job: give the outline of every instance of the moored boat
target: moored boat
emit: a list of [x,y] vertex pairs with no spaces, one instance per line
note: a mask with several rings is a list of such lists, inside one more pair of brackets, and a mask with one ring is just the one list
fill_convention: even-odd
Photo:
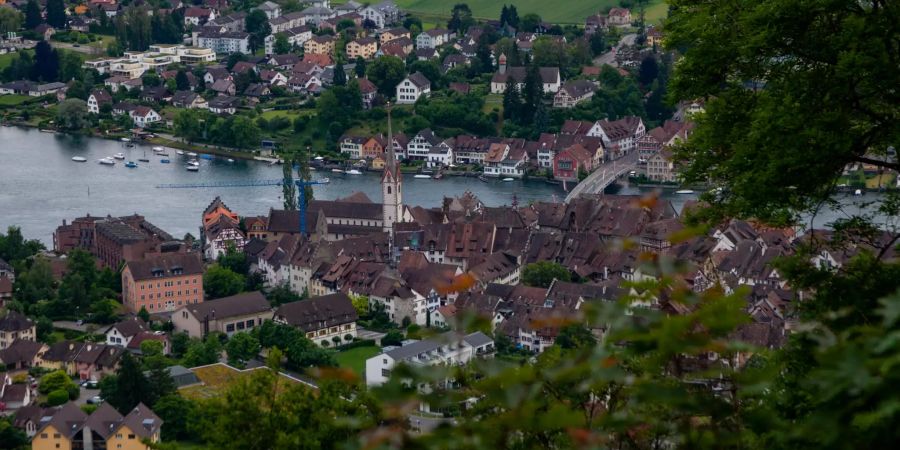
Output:
[[180,155],[184,155],[185,154],[184,151],[180,150],[176,150],[176,154]]
[[195,172],[199,171],[199,167],[198,166],[190,165],[185,166],[185,167],[187,171]]
[[687,189],[683,189],[682,190],[678,190],[674,193],[678,194],[683,195],[693,194],[694,192],[693,190]]
[[150,162],[150,160],[146,158],[139,158],[138,161],[141,162]]
[[128,168],[136,168],[137,166],[136,162],[130,161],[126,163],[125,162],[125,167]]
[[341,169],[335,168],[331,170],[333,171],[331,172],[336,173],[343,173],[345,172]]
[[113,158],[109,157],[105,157],[98,160],[98,162],[103,165],[115,165],[115,161]]
[[197,157],[197,153],[192,152],[188,152],[187,155],[191,157]]
[[120,160],[124,160],[125,159],[125,155],[122,153],[115,153],[117,154],[113,155],[113,158]]
[[169,164],[170,162],[170,160],[165,158],[163,159],[162,160],[161,158],[160,163],[166,164]]
[[503,178],[502,181],[505,182],[510,182],[514,181],[514,178]]
[[363,173],[358,170],[354,169],[348,171],[345,173],[352,175],[360,175]]
[[86,162],[87,160],[86,158],[78,156],[74,156],[76,157],[72,157],[72,161],[79,162]]
[[432,178],[431,176],[424,174],[418,174],[414,175],[414,178],[421,179],[428,179]]

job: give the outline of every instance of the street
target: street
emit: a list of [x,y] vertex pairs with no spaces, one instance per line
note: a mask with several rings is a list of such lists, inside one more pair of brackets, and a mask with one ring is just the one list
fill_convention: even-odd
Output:
[[606,64],[617,68],[615,57],[619,49],[625,46],[633,46],[638,34],[628,34],[623,36],[617,44],[609,51],[599,56],[594,59],[594,65],[599,66]]

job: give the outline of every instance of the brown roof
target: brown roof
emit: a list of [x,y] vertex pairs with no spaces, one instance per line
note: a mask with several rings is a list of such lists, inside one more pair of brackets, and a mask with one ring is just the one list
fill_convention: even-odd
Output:
[[231,317],[236,317],[258,313],[270,310],[271,308],[265,297],[258,291],[254,291],[195,304],[186,305],[185,308],[193,314],[199,321],[206,317],[213,319],[219,319]]
[[203,265],[199,254],[195,253],[180,253],[176,254],[165,254],[138,261],[128,261],[125,266],[129,269],[134,280],[144,280],[167,277],[178,276],[200,275],[204,272]]
[[275,313],[275,318],[297,327],[306,332],[314,331],[325,328],[355,322],[358,318],[357,312],[348,296],[342,292],[285,304],[278,308]]
[[9,310],[3,318],[0,318],[0,331],[9,332],[15,332],[29,329],[35,325],[33,321],[24,315],[16,311]]
[[111,326],[107,331],[114,329],[117,329],[122,336],[127,337],[134,336],[139,333],[150,329],[142,319],[138,317],[134,317],[129,319],[119,322]]
[[7,348],[0,350],[0,363],[7,365],[22,363],[30,364],[41,350],[44,348],[44,344],[42,343],[21,339],[17,339],[10,344]]
[[42,417],[39,425],[38,434],[47,427],[51,426],[65,436],[70,438],[76,434],[83,426],[88,416],[73,402],[68,402],[54,411],[51,417]]
[[138,403],[128,414],[122,421],[122,425],[126,426],[141,438],[149,438],[160,430],[163,422],[155,413],[142,403]]
[[107,403],[102,403],[85,421],[84,425],[90,427],[91,430],[98,433],[103,439],[107,439],[116,429],[123,419],[122,415]]

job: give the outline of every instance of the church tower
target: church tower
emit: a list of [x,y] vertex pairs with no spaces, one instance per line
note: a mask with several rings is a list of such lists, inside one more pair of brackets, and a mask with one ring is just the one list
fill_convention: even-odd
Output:
[[393,146],[393,142],[391,116],[391,104],[386,105],[388,121],[388,136],[385,151],[385,163],[382,181],[383,207],[383,230],[392,234],[394,223],[403,221],[402,184],[402,179],[399,162],[396,157]]

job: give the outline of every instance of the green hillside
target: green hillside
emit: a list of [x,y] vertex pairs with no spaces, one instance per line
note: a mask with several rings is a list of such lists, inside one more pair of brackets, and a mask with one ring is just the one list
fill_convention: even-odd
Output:
[[[515,4],[520,16],[530,13],[538,13],[545,21],[560,23],[583,23],[586,17],[601,10],[618,5],[619,0],[559,0],[555,1],[541,0],[520,0],[505,2],[501,0],[466,0],[476,17],[498,19],[504,3]],[[443,0],[396,0],[397,4],[407,11],[432,15],[448,15],[454,3]],[[660,15],[665,14],[666,8],[657,6],[663,4],[665,0],[650,0],[648,7],[648,19],[652,21],[658,20]]]

